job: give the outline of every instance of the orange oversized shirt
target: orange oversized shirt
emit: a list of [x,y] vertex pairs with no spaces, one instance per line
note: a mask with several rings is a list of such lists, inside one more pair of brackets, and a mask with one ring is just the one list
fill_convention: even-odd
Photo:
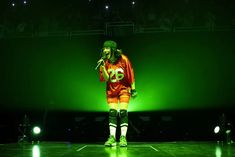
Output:
[[[127,57],[128,56],[126,56],[122,54],[120,58],[113,64],[110,63],[109,60],[106,60],[105,63],[105,67],[107,71],[109,76],[109,80],[107,82],[106,91],[114,94],[118,94],[118,91],[119,93],[121,89],[126,89],[131,88],[131,84],[134,83],[134,72],[131,63]],[[101,68],[100,69],[100,81],[105,81],[103,76]]]

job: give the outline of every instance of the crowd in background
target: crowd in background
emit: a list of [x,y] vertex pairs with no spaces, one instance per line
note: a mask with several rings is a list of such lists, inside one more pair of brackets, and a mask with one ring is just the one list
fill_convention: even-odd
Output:
[[23,3],[19,0],[17,0],[13,6],[12,1],[6,2],[0,2],[0,32],[12,33],[16,32],[65,31],[88,30],[93,30],[104,29],[106,22],[133,22],[136,26],[165,28],[165,29],[173,27],[189,27],[204,26],[208,27],[221,26],[235,26],[235,2],[232,0],[138,0],[134,1],[130,0],[75,0],[57,1],[53,0],[49,1],[43,0],[33,1],[28,0]]

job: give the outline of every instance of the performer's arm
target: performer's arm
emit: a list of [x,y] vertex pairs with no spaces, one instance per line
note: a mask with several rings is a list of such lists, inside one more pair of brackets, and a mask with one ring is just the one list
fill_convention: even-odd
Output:
[[131,85],[131,89],[134,90],[135,90],[135,83],[134,81]]
[[135,88],[135,83],[134,81],[131,85],[131,95],[134,99],[137,95],[137,92]]
[[109,80],[109,76],[107,71],[104,65],[101,65],[100,68],[101,68],[103,77],[106,82]]
[[135,88],[136,88],[135,85],[134,72],[131,64],[129,60],[127,62],[127,76],[129,80],[131,87],[131,95],[134,99],[137,95],[137,92]]

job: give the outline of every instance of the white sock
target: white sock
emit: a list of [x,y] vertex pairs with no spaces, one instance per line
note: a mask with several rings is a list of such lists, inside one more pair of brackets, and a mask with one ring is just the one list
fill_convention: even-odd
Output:
[[113,135],[115,138],[116,140],[116,127],[112,126],[109,126],[110,131],[110,135]]
[[126,126],[122,126],[121,129],[121,134],[122,136],[126,136],[128,127]]

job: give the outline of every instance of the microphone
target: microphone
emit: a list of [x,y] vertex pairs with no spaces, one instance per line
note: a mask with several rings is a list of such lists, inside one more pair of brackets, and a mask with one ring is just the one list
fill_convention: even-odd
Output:
[[[101,49],[101,55],[100,53],[101,57],[102,58],[98,61],[99,63],[97,65],[95,69],[96,71],[98,69],[103,62],[106,62],[104,61],[108,58],[107,57],[104,51],[102,50],[104,49]],[[99,61],[100,61],[101,62],[99,62]]]
[[[104,61],[104,57],[103,57],[98,61],[99,63],[97,65],[95,69],[96,71],[98,69],[105,60]],[[99,61],[100,61],[101,62],[99,62]]]

